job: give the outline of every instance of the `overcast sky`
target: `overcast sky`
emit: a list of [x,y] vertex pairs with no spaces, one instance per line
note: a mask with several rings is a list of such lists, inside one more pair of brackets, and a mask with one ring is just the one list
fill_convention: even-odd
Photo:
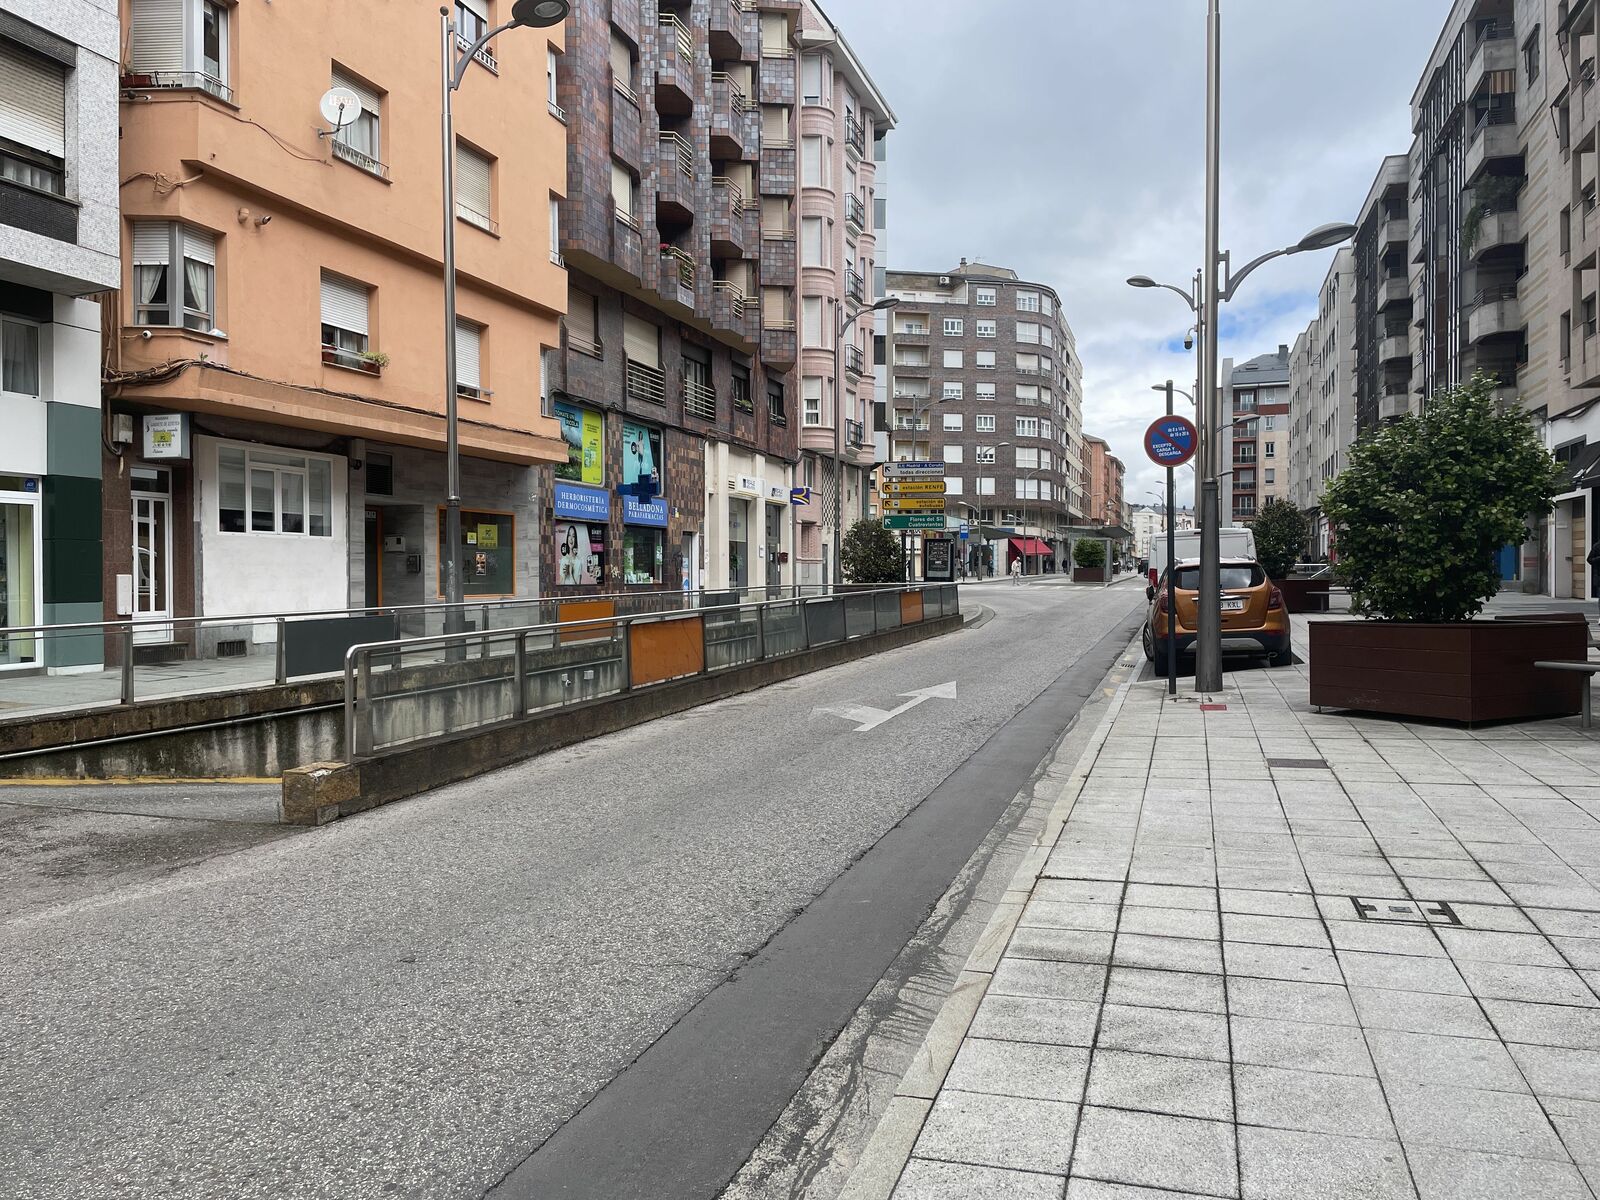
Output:
[[[1084,364],[1084,429],[1107,439],[1128,468],[1127,499],[1140,504],[1164,477],[1143,455],[1140,435],[1162,407],[1150,386],[1170,377],[1192,390],[1196,364],[1180,343],[1192,319],[1179,296],[1125,286],[1131,274],[1185,286],[1203,257],[1204,0],[822,0],[884,93],[900,124],[888,141],[889,255],[891,269],[949,269],[963,256],[1009,267],[1060,291]],[[1354,220],[1384,155],[1410,150],[1409,100],[1450,7],[1449,0],[1223,0],[1222,243],[1238,265],[1327,221]],[[1221,321],[1221,355],[1242,359],[1291,343],[1312,317],[1331,251],[1276,261],[1252,275]],[[1191,491],[1181,471],[1180,499]]]

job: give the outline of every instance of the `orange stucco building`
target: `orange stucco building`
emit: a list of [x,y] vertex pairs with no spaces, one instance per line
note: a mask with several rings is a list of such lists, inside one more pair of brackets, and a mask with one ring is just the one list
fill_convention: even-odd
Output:
[[[211,0],[123,0],[121,173],[122,296],[107,324],[107,403],[113,435],[105,464],[106,615],[188,615],[432,602],[442,597],[445,371],[440,128],[441,22],[434,7],[361,0],[314,6],[215,3]],[[566,130],[549,101],[563,30],[509,30],[469,64],[455,103],[457,144],[458,364],[466,596],[531,596],[539,590],[537,466],[567,459],[544,395],[544,355],[558,346],[567,290],[554,224],[566,174]],[[509,0],[457,0],[454,16],[465,32],[508,18]],[[362,115],[334,132],[318,103],[335,86],[361,100]]]

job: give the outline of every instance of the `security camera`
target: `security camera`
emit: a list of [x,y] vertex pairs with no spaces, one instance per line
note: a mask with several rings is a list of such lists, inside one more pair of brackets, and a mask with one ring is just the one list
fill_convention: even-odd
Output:
[[1194,343],[1194,337],[1192,332],[1187,332],[1184,337],[1183,345],[1185,350],[1192,350]]

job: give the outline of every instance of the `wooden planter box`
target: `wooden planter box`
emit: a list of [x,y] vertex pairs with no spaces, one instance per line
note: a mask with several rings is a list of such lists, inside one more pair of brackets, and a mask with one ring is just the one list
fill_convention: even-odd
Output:
[[1587,623],[1554,620],[1478,621],[1438,624],[1359,620],[1310,623],[1310,701],[1312,705],[1466,723],[1573,715],[1580,711],[1582,690],[1590,681],[1580,674],[1536,669],[1532,663],[1543,660],[1586,661],[1588,648]]
[[323,348],[322,353],[322,362],[326,365],[333,365],[375,376],[381,375],[382,368],[379,363],[343,355],[336,351]]
[[1329,607],[1329,592],[1333,581],[1325,579],[1289,578],[1273,581],[1283,594],[1287,610],[1291,613],[1326,612]]
[[1091,582],[1102,583],[1106,581],[1105,567],[1091,567],[1073,566],[1073,582]]

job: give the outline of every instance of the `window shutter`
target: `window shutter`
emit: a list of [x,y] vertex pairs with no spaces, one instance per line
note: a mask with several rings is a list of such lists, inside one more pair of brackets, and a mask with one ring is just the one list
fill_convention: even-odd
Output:
[[569,299],[567,317],[569,340],[581,343],[586,347],[595,346],[598,342],[595,326],[595,301],[593,296],[576,288],[569,288]]
[[140,74],[180,74],[185,70],[184,37],[184,0],[133,0],[130,43],[130,69]]
[[660,367],[659,328],[643,318],[630,314],[624,314],[624,350],[627,358],[655,368]]
[[382,107],[382,97],[367,85],[341,70],[335,69],[332,74],[332,86],[346,88],[355,93],[361,101],[364,113],[372,115],[375,119],[381,117]]
[[632,66],[632,49],[620,35],[613,31],[610,40],[610,62],[615,82],[631,88]]
[[487,24],[488,20],[488,8],[486,0],[459,0],[464,7],[475,14]]
[[456,363],[456,378],[457,386],[476,390],[481,388],[481,327],[458,318],[455,333]]
[[185,225],[182,230],[184,257],[205,263],[214,267],[216,262],[215,236],[208,231],[200,230]]
[[787,48],[789,39],[788,24],[787,18],[782,13],[761,13],[761,42],[763,51],[782,50]]
[[491,195],[491,165],[488,159],[469,147],[457,143],[456,190],[458,204],[486,220],[492,216]]
[[0,135],[57,158],[65,158],[65,85],[63,69],[0,41]]
[[787,105],[764,105],[762,111],[763,130],[762,132],[763,140],[775,144],[786,144],[790,137],[789,119],[791,114]]
[[321,322],[362,336],[369,334],[368,323],[369,293],[366,287],[323,272],[321,279]]
[[170,254],[170,226],[163,222],[137,221],[133,227],[133,260],[135,265],[168,265]]
[[781,326],[789,320],[788,311],[788,298],[785,289],[774,287],[764,287],[762,293],[763,323],[770,327]]
[[612,195],[617,211],[625,215],[632,216],[635,209],[633,180],[630,171],[613,159],[612,166]]

